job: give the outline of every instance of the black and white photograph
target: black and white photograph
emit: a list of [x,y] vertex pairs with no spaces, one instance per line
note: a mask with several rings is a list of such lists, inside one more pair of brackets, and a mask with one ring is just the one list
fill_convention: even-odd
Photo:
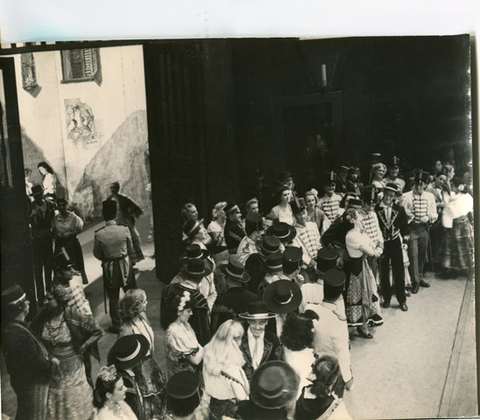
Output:
[[381,36],[124,40],[3,43],[0,50],[1,361],[1,420],[223,420],[307,420],[390,419],[474,417],[478,415],[477,355],[475,313],[474,206],[478,192],[476,97],[476,74],[473,38],[467,34],[440,36]]

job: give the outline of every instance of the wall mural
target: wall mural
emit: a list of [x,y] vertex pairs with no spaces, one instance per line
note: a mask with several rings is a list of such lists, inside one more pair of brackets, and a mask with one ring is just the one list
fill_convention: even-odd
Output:
[[67,138],[72,141],[74,145],[80,145],[86,148],[98,147],[101,135],[98,121],[95,121],[95,117],[91,108],[88,104],[84,103],[77,98],[73,99],[65,99],[66,120],[67,126]]

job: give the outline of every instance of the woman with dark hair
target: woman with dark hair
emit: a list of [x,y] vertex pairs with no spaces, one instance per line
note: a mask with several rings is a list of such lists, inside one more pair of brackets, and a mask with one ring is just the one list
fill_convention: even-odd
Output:
[[98,348],[93,347],[103,335],[103,331],[92,316],[87,316],[80,312],[75,307],[67,305],[71,297],[64,287],[53,287],[51,291],[46,294],[44,309],[32,320],[31,327],[45,346],[51,355],[60,360],[59,369],[53,374],[50,386],[47,405],[47,419],[87,420],[91,418],[92,411],[91,400],[92,390],[87,380],[82,354],[89,346],[91,354],[99,360]]
[[57,180],[53,170],[49,164],[43,161],[43,162],[38,163],[37,167],[40,173],[43,177],[43,181],[42,183],[43,189],[43,193],[44,197],[50,201],[55,201],[56,195],[56,188]]
[[296,404],[295,416],[295,420],[351,420],[351,417],[347,411],[342,399],[344,394],[345,384],[341,375],[338,359],[334,355],[324,354],[313,365],[310,377],[311,385],[304,387],[301,391],[301,395]]
[[312,347],[314,336],[314,326],[312,318],[307,315],[292,313],[288,315],[283,327],[280,340],[283,344],[283,352],[282,359],[292,367],[300,379],[300,382],[297,399],[301,394],[302,388],[310,383],[308,379],[311,371],[311,367],[315,360],[315,354]]
[[81,273],[83,284],[88,284],[88,279],[85,271],[83,254],[81,246],[77,236],[83,229],[84,223],[82,219],[74,213],[68,210],[68,201],[64,198],[58,198],[57,203],[58,213],[54,216],[53,223],[53,231],[55,239],[55,247],[54,254],[56,255],[61,252],[61,249],[64,248],[71,260],[75,269]]
[[292,190],[290,186],[286,185],[282,185],[278,191],[278,198],[279,204],[275,206],[271,209],[270,214],[266,217],[271,217],[281,222],[287,223],[289,226],[294,226],[296,221],[290,204],[289,204],[292,198]]
[[172,288],[165,302],[167,307],[162,310],[161,324],[163,329],[166,330],[165,339],[165,343],[167,370],[168,378],[176,373],[185,370],[196,371],[203,358],[203,347],[199,344],[195,333],[188,321],[192,314],[192,310],[194,303],[190,292],[179,287],[177,288]]
[[368,262],[367,257],[379,257],[384,251],[365,233],[362,220],[355,209],[349,209],[344,213],[345,220],[349,222],[349,230],[345,237],[345,241],[348,253],[351,259],[350,264],[350,279],[346,296],[346,313],[349,326],[357,326],[357,331],[360,336],[364,338],[373,338],[368,329],[368,324],[371,320],[375,325],[380,325],[383,323],[379,302],[378,290],[374,275]]
[[149,420],[154,416],[161,414],[161,404],[160,397],[164,389],[165,383],[164,375],[159,367],[154,355],[154,332],[146,314],[147,302],[147,297],[145,291],[141,289],[131,289],[126,292],[119,305],[119,312],[122,322],[120,329],[119,338],[130,335],[138,334],[144,336],[148,341],[149,349],[146,355],[136,367],[135,374],[143,402],[142,407],[142,415],[139,415],[140,419]]
[[448,278],[454,278],[463,270],[467,270],[467,277],[470,279],[474,271],[474,262],[473,253],[474,249],[473,228],[473,198],[469,193],[466,185],[461,178],[454,177],[451,182],[453,195],[445,206],[442,213],[442,223],[444,230],[444,236],[440,256],[441,265],[444,270],[441,277]]
[[126,389],[123,380],[116,370],[115,366],[105,366],[101,368],[95,386],[93,403],[95,407],[93,420],[138,420],[136,415],[125,401]]

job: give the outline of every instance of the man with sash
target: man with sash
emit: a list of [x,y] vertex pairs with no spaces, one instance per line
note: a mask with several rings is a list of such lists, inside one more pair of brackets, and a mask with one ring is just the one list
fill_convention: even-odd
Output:
[[109,329],[109,332],[118,333],[120,328],[121,322],[118,310],[119,294],[122,287],[124,291],[136,287],[136,284],[129,258],[132,246],[132,242],[129,227],[118,225],[115,220],[117,213],[117,203],[113,200],[107,200],[102,203],[102,212],[106,225],[94,233],[94,245],[93,252],[94,256],[102,262],[104,289],[104,293],[108,297],[110,314],[112,325]]

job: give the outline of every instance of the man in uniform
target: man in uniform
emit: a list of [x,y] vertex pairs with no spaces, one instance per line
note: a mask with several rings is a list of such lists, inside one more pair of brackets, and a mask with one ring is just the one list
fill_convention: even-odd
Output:
[[438,217],[434,195],[424,191],[425,184],[429,178],[429,174],[421,170],[414,172],[414,186],[412,191],[403,194],[401,203],[405,209],[409,223],[408,228],[408,251],[410,263],[409,269],[412,282],[412,293],[418,293],[419,286],[426,287],[431,287],[422,277],[428,244],[429,234],[429,227]]
[[334,171],[331,171],[328,175],[325,182],[323,186],[324,190],[324,195],[319,199],[318,206],[326,215],[331,222],[335,220],[343,213],[343,209],[339,206],[342,199],[340,195],[335,193],[336,183],[336,175]]
[[244,266],[249,256],[254,253],[258,252],[256,243],[263,236],[264,232],[263,217],[257,213],[247,214],[245,221],[245,227],[246,235],[241,241],[237,249],[236,258],[239,263]]
[[296,243],[300,246],[303,251],[303,260],[306,266],[315,272],[316,264],[316,259],[318,251],[321,248],[319,231],[317,225],[313,222],[309,221],[304,198],[299,198],[299,207],[292,205],[292,209],[296,220],[295,228],[297,233],[296,238]]
[[315,324],[314,345],[314,349],[317,354],[324,353],[334,354],[338,359],[343,380],[346,384],[346,388],[350,390],[353,384],[353,377],[351,367],[348,330],[346,319],[340,308],[337,306],[343,292],[346,277],[344,272],[336,268],[332,268],[325,273],[324,286],[324,301],[319,305],[307,305],[306,309],[310,309],[316,312],[319,317],[319,321]]
[[115,220],[117,213],[117,203],[113,200],[107,200],[102,203],[102,212],[106,225],[94,233],[94,245],[93,252],[94,256],[102,262],[104,289],[105,293],[109,300],[109,308],[112,325],[109,329],[110,332],[119,333],[121,322],[118,310],[119,294],[121,287],[124,291],[136,287],[136,283],[130,263],[129,256],[132,250],[132,242],[128,226],[118,226]]
[[225,241],[228,249],[228,252],[231,257],[236,258],[236,254],[240,243],[242,239],[246,236],[246,233],[242,226],[241,212],[238,206],[233,203],[229,203],[224,209],[227,218],[224,230]]

